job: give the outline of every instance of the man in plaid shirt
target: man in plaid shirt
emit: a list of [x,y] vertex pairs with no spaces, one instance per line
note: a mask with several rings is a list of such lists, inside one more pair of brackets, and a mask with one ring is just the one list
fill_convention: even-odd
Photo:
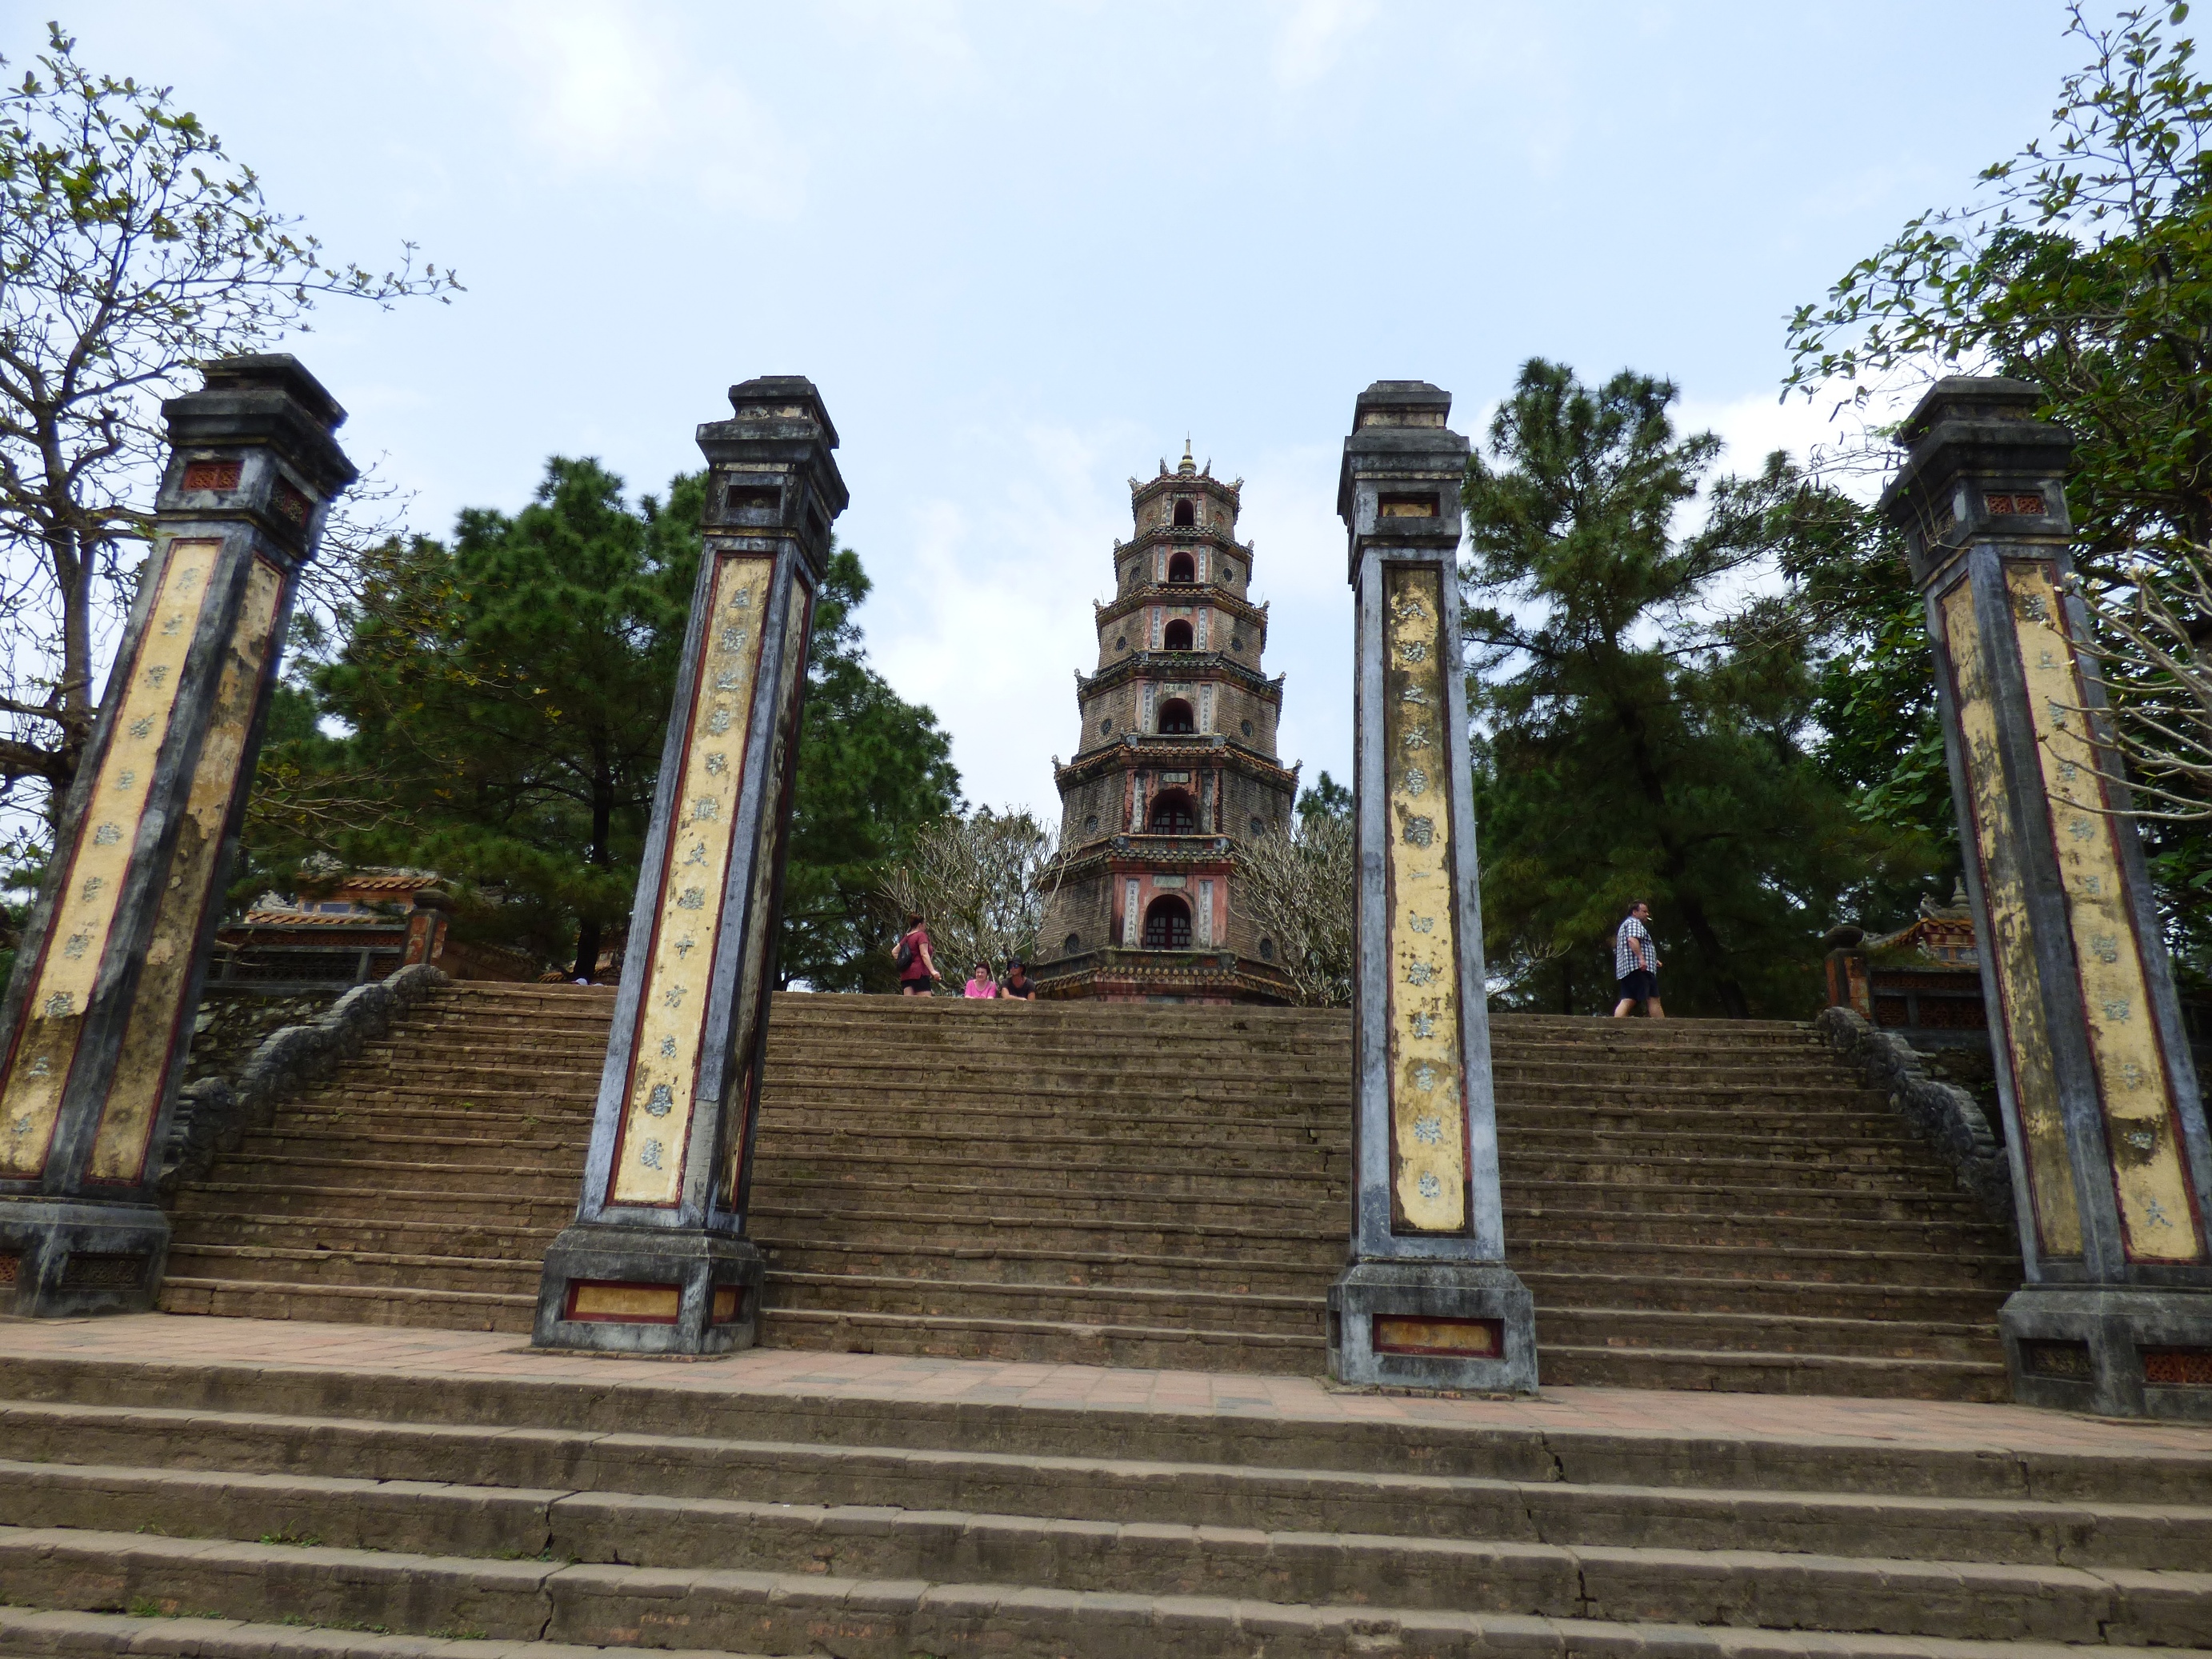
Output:
[[1644,1003],[1649,1018],[1664,1018],[1655,979],[1659,960],[1648,930],[1649,904],[1640,900],[1632,905],[1615,936],[1614,945],[1619,999],[1613,1017],[1625,1018],[1638,1002]]

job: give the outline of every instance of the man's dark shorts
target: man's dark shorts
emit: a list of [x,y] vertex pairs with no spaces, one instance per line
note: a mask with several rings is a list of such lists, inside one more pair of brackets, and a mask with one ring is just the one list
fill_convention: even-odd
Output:
[[1644,1001],[1658,996],[1655,974],[1651,969],[1633,969],[1618,981],[1618,997],[1622,1000]]

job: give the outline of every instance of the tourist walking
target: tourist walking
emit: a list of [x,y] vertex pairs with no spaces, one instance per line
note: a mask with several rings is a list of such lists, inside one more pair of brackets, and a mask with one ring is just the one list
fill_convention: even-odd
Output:
[[999,994],[997,982],[990,963],[987,961],[977,961],[963,992],[966,999],[994,999]]
[[936,969],[924,916],[919,913],[908,913],[905,930],[894,945],[894,959],[900,975],[902,995],[924,997],[932,994],[933,982],[941,981],[943,975]]
[[1638,1003],[1643,1004],[1650,1018],[1664,1018],[1656,979],[1659,961],[1648,927],[1650,909],[1645,901],[1633,902],[1614,936],[1614,954],[1619,1000],[1612,1015],[1614,1018],[1626,1018]]

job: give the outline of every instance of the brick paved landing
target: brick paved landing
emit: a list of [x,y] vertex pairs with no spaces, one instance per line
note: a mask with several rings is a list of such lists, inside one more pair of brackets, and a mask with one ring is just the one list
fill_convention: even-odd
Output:
[[0,1369],[16,1360],[65,1359],[127,1366],[341,1371],[453,1382],[573,1382],[601,1390],[807,1396],[836,1399],[1190,1413],[1311,1423],[1392,1423],[1461,1428],[1690,1437],[1711,1440],[1771,1439],[1993,1454],[2138,1456],[2162,1451],[2203,1460],[2204,1501],[2212,1504],[2212,1427],[2110,1420],[1998,1404],[1830,1396],[1740,1395],[1596,1387],[1545,1387],[1534,1400],[1504,1401],[1366,1394],[1297,1376],[761,1349],[711,1362],[647,1361],[538,1352],[512,1334],[155,1315],[93,1321],[33,1322],[0,1318]]
[[1963,1402],[1553,1388],[1534,1401],[1449,1400],[1348,1394],[1293,1376],[774,1350],[692,1364],[534,1354],[502,1334],[159,1316],[73,1324],[0,1324],[0,1655],[129,1654],[168,1659],[562,1659],[639,1651],[945,1659],[2006,1659],[2207,1654],[2212,1630],[2212,1429],[2104,1422]]

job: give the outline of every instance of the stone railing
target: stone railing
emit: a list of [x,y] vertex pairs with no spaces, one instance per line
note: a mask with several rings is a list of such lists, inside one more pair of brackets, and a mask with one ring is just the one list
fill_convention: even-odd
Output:
[[1889,1103],[1951,1166],[1960,1186],[1973,1194],[1990,1215],[2010,1227],[2014,1222],[2014,1194],[2008,1158],[1977,1103],[1963,1090],[1929,1077],[1919,1056],[1902,1040],[1875,1027],[1850,1008],[1832,1006],[1820,1011],[1815,1026],[1834,1051],[1858,1066],[1872,1085],[1886,1092]]
[[390,1029],[393,1023],[447,981],[438,968],[420,964],[403,968],[383,981],[357,986],[310,1023],[282,1028],[264,1039],[233,1079],[208,1078],[185,1087],[159,1182],[165,1196],[173,1193],[179,1182],[206,1175],[220,1152],[236,1149],[247,1132],[267,1125],[278,1102],[325,1077]]

